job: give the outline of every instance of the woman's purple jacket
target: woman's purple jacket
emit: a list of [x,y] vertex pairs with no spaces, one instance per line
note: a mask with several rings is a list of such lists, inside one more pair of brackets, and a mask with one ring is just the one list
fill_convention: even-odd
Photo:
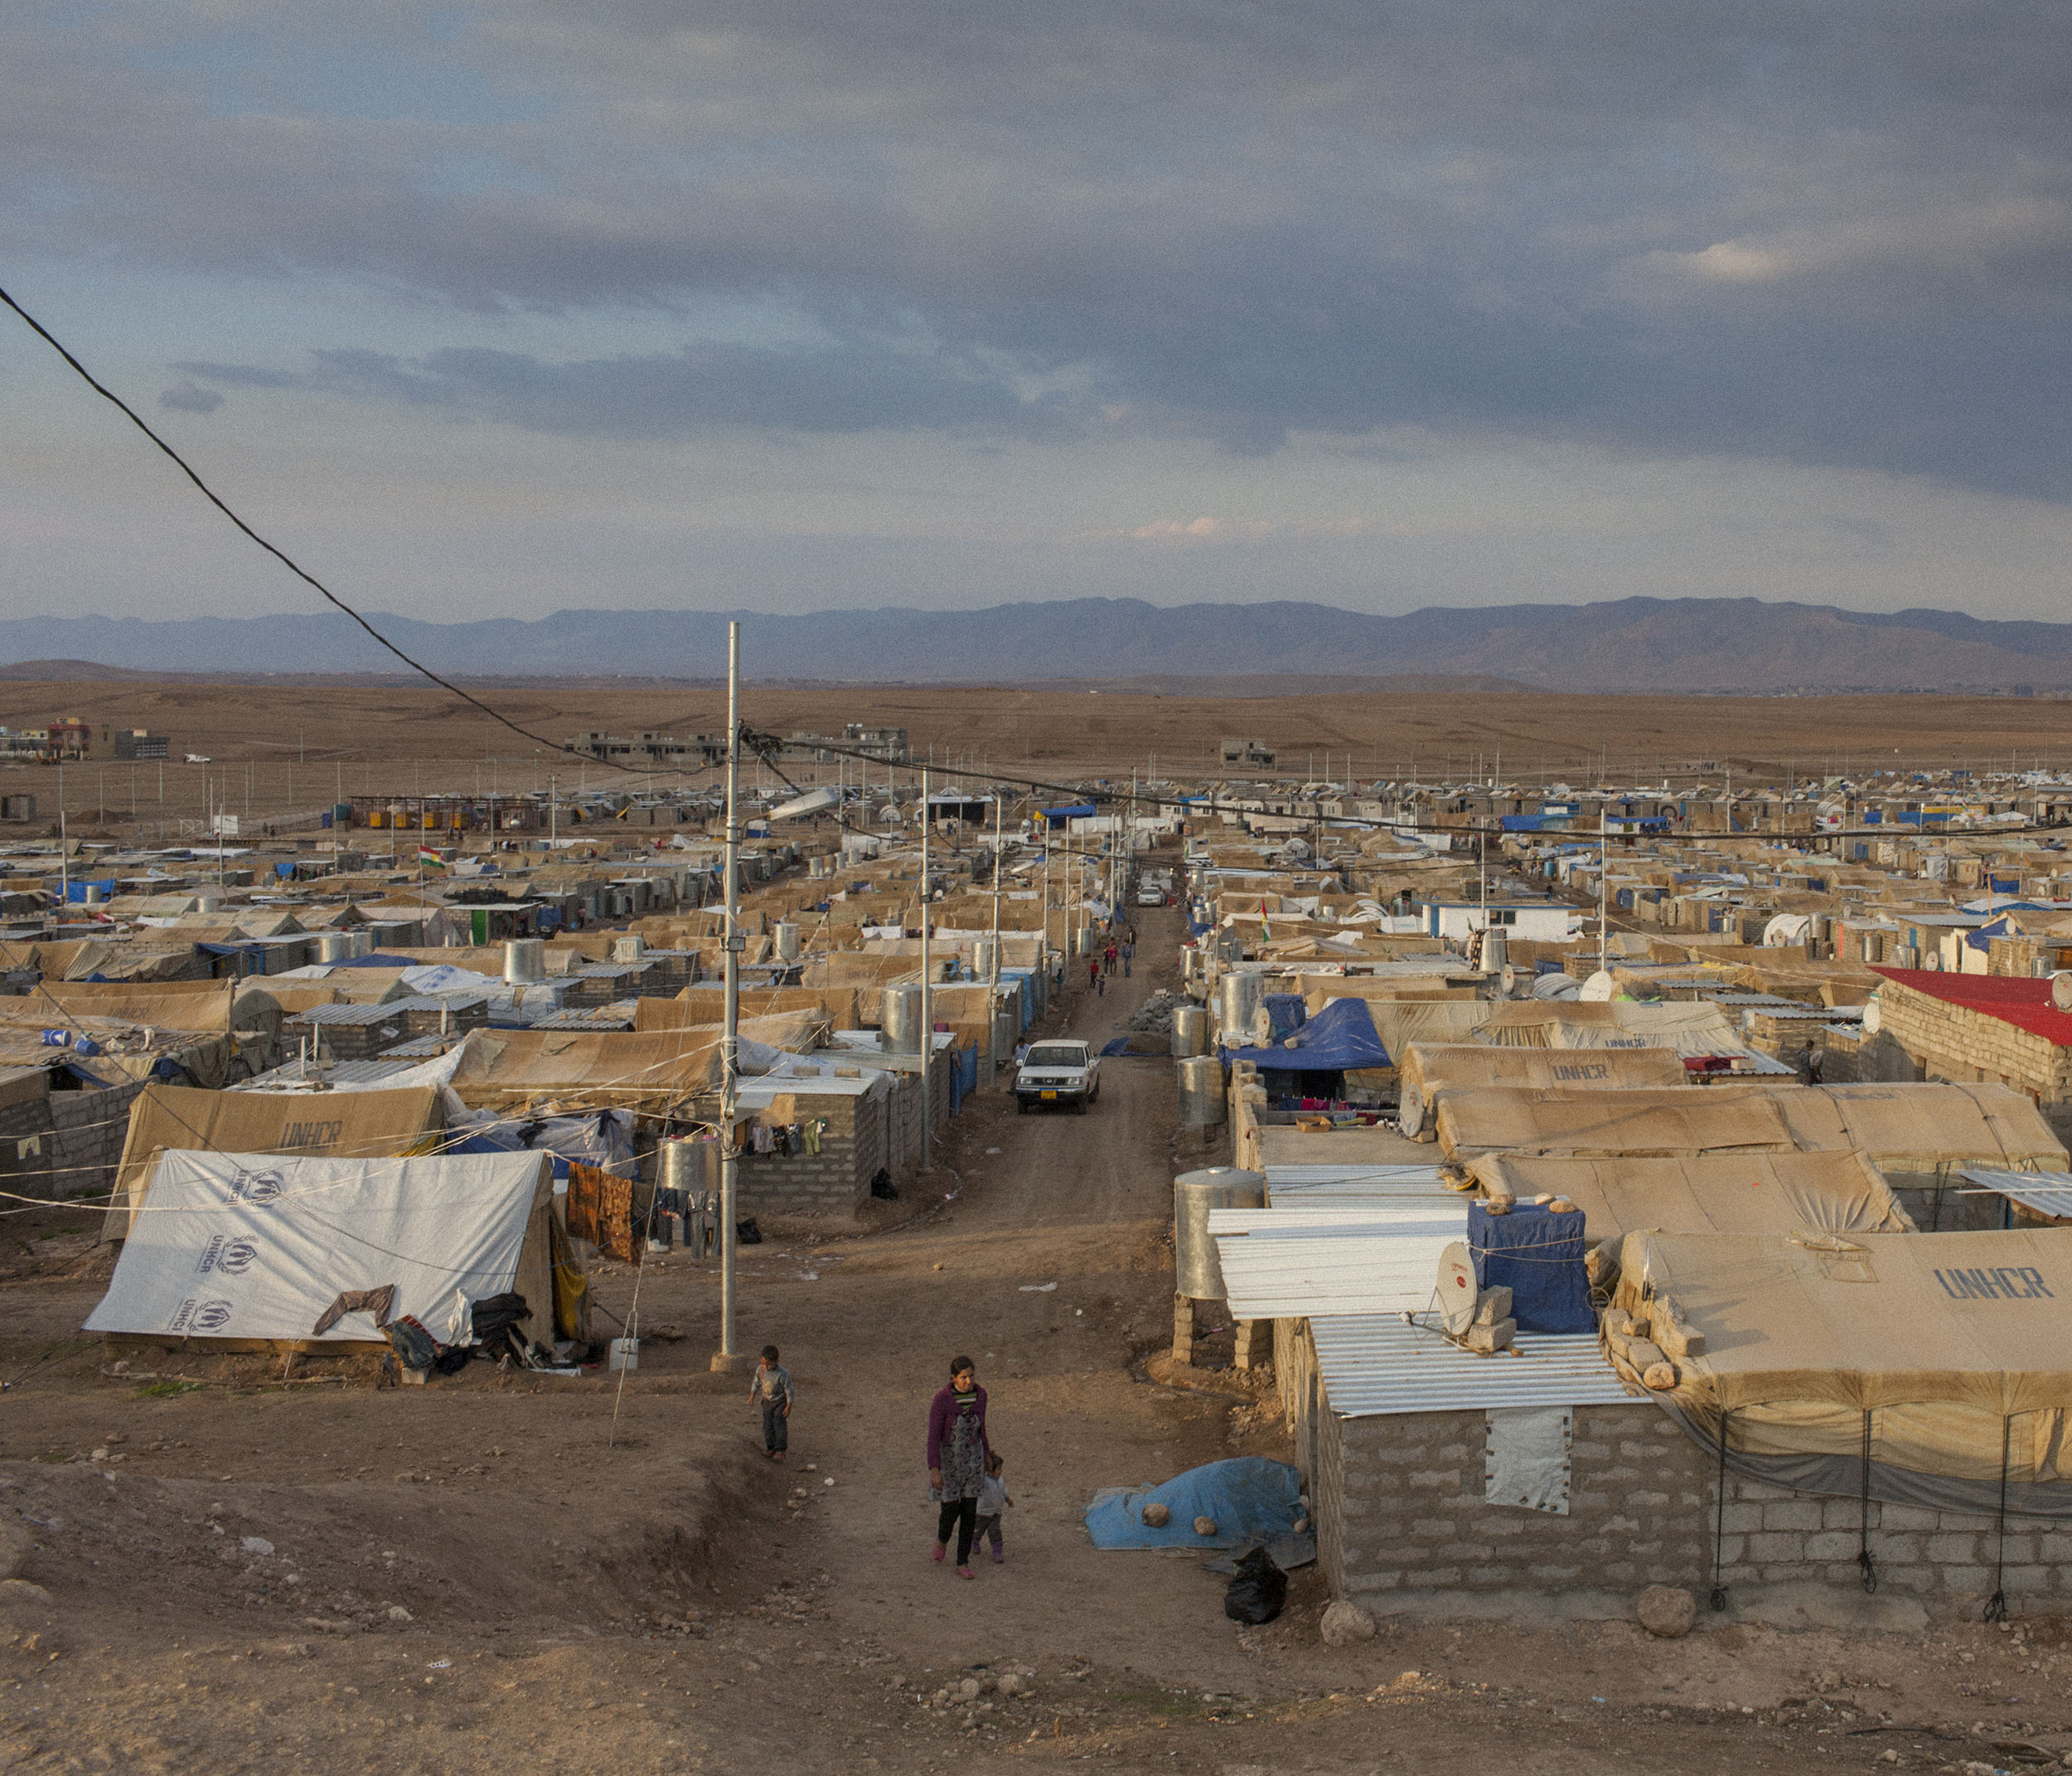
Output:
[[[957,1411],[955,1390],[946,1384],[933,1398],[930,1408],[927,1432],[926,1466],[932,1470],[942,1466],[942,1452],[952,1418]],[[985,1440],[986,1391],[982,1386],[975,1386],[977,1418],[984,1446],[990,1456],[990,1441]]]

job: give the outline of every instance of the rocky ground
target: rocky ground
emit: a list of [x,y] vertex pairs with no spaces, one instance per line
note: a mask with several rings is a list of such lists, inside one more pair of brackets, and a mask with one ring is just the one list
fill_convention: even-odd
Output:
[[[377,1393],[367,1365],[176,1358],[120,1374],[77,1328],[105,1280],[84,1217],[39,1210],[0,1222],[0,1558],[20,1575],[0,1587],[0,1770],[446,1772],[457,1766],[700,1770],[1005,1769],[1051,1761],[1232,1775],[1437,1769],[1466,1758],[1546,1773],[2011,1768],[2072,1750],[2064,1624],[1947,1625],[1920,1635],[1783,1631],[1709,1615],[1687,1639],[1658,1641],[1634,1624],[1384,1624],[1372,1638],[1325,1646],[1316,1570],[1298,1573],[1279,1621],[1242,1629],[1221,1614],[1222,1583],[1189,1555],[1097,1554],[1078,1522],[1089,1493],[1236,1453],[1288,1454],[1278,1409],[1256,1390],[1172,1386],[1167,1215],[1177,1151],[1169,1063],[1116,1057],[1091,1115],[1019,1118],[997,1092],[966,1106],[927,1181],[865,1227],[777,1222],[742,1258],[743,1344],[780,1343],[801,1391],[787,1464],[765,1461],[742,1378],[709,1374],[719,1291],[712,1265],[656,1260],[641,1286],[650,1338],[622,1399],[609,1379],[497,1378],[480,1364],[456,1380]],[[927,1401],[956,1352],[977,1359],[1013,1494],[1005,1560],[966,1584],[933,1562],[921,1448]],[[1059,1026],[1104,1041],[1170,975],[1177,915],[1145,911],[1140,967]],[[611,1273],[600,1298],[623,1313],[633,1279]]]

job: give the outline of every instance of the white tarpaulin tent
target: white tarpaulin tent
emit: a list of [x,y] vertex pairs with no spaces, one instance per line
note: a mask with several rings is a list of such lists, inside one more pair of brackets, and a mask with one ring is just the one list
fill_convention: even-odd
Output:
[[547,1226],[552,1214],[550,1162],[539,1153],[334,1159],[171,1149],[160,1158],[104,1296],[85,1324],[88,1332],[164,1338],[366,1344],[382,1342],[368,1311],[348,1312],[320,1334],[316,1324],[341,1293],[395,1287],[390,1317],[413,1314],[443,1343],[465,1336],[467,1303],[516,1290],[532,1309],[530,1338],[546,1338],[553,1309]]

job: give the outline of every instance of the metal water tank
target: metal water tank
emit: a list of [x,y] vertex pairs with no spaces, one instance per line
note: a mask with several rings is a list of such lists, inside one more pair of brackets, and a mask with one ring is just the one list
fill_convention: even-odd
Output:
[[640,934],[627,934],[615,937],[612,950],[613,961],[619,964],[638,963],[644,958],[645,940]]
[[1262,1007],[1262,976],[1254,972],[1232,972],[1224,974],[1218,982],[1217,1004],[1219,1027],[1227,1036],[1248,1042],[1256,1014]]
[[544,982],[546,974],[545,940],[536,937],[510,939],[505,944],[504,979],[509,985],[529,985]]
[[1508,936],[1503,928],[1492,926],[1484,932],[1481,960],[1482,970],[1485,975],[1499,974],[1508,964]]
[[1180,1126],[1203,1130],[1221,1125],[1227,1118],[1222,1066],[1216,1057],[1205,1055],[1182,1059],[1176,1063]]
[[670,1139],[657,1143],[656,1184],[659,1188],[698,1193],[706,1188],[704,1151],[710,1144],[685,1140]]
[[1179,1175],[1174,1182],[1174,1216],[1177,1294],[1195,1299],[1221,1300],[1227,1296],[1217,1247],[1208,1229],[1211,1209],[1265,1207],[1266,1181],[1263,1174],[1231,1167],[1215,1167]]
[[774,928],[774,942],[776,956],[785,961],[796,961],[800,953],[800,928],[795,922],[783,921],[777,923]]
[[1184,1058],[1204,1055],[1208,1043],[1208,1017],[1205,1009],[1188,1004],[1179,1008],[1174,1012],[1171,1053],[1177,1057]]
[[884,1051],[891,1053],[916,1054],[922,1053],[922,988],[917,984],[888,985],[883,990],[882,1042]]
[[975,940],[972,947],[971,970],[974,980],[981,982],[990,982],[996,979],[999,967],[999,945],[990,936]]
[[374,955],[375,933],[368,927],[354,927],[347,934],[350,956],[356,957]]
[[321,964],[337,964],[347,960],[353,955],[351,935],[349,932],[332,932],[320,934],[317,939],[317,954],[314,961]]

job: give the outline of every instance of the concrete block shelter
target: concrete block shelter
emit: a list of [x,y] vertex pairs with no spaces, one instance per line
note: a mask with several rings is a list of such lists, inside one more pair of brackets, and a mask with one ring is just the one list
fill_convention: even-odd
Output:
[[[1566,1342],[1522,1335],[1528,1356],[1513,1362],[1455,1357],[1455,1374],[1440,1380],[1391,1356],[1385,1339],[1358,1358],[1343,1326],[1324,1328],[1325,1358],[1319,1362],[1315,1322],[1276,1322],[1276,1374],[1315,1522],[1319,1561],[1333,1593],[1379,1614],[1440,1612],[1503,1618],[1553,1609],[1576,1616],[1626,1616],[1645,1585],[1677,1585],[1706,1598],[1717,1572],[1732,1612],[1769,1613],[1787,1605],[1836,1610],[1861,1608],[1866,1597],[1860,1553],[1871,1555],[1881,1599],[1934,1616],[1977,1618],[1997,1588],[2014,1615],[2072,1613],[2072,1520],[1997,1517],[1799,1491],[1727,1471],[1722,1517],[1717,1457],[1690,1438],[1651,1398],[1615,1398],[1600,1380],[1537,1385],[1537,1408],[1474,1403],[1523,1397],[1503,1372],[1532,1362],[1532,1347]],[[1491,1499],[1506,1412],[1566,1413],[1560,1508],[1537,1508]],[[1561,1407],[1564,1393],[1587,1401]]]

